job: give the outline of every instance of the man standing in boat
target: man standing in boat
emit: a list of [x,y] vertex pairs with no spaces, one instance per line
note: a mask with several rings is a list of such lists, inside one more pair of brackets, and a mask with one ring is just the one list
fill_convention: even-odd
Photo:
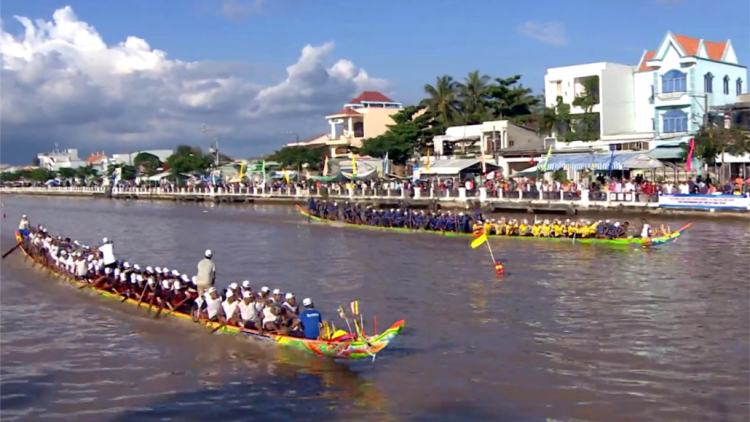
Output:
[[113,270],[117,265],[112,242],[106,238],[104,238],[103,243],[99,250],[101,252],[102,256],[103,263],[105,268],[109,268]]
[[215,284],[216,268],[212,260],[212,253],[210,249],[205,251],[204,258],[197,265],[198,272],[196,282],[199,296],[202,296],[205,291],[206,291]]
[[26,215],[24,214],[19,224],[19,234],[20,234],[24,237],[28,236],[29,234],[30,222]]

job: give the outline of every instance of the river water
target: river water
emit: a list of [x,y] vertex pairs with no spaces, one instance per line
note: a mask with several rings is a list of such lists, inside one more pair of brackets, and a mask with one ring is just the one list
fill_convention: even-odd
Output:
[[[284,206],[225,206],[3,196],[2,252],[12,245],[11,235],[22,213],[53,231],[94,245],[104,236],[115,240],[116,255],[132,262],[192,272],[206,247],[213,250],[221,286],[248,278],[256,289],[264,285],[312,298],[325,317],[336,320],[335,308],[357,298],[366,316],[376,315],[381,329],[399,319],[406,319],[406,329],[374,362],[336,363],[282,349],[263,347],[231,337],[212,335],[190,324],[156,320],[141,310],[96,298],[29,268],[18,252],[3,261],[0,287],[1,417],[3,421],[239,420],[484,421],[747,421],[750,378],[750,310],[749,285],[750,227],[744,221],[700,220],[674,244],[654,250],[497,239],[492,244],[508,273],[497,281],[485,249],[470,250],[467,240],[335,228],[309,223]],[[686,221],[663,221],[676,229]]]

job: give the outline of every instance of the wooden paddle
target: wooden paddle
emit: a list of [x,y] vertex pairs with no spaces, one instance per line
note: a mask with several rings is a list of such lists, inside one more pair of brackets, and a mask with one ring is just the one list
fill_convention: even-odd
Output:
[[22,242],[19,242],[19,243],[9,250],[4,254],[3,254],[1,259],[4,259],[13,252],[17,249],[22,245]]
[[146,290],[149,287],[148,282],[146,282],[146,284],[143,290],[137,303],[137,307],[140,307],[140,305],[143,300]]
[[215,328],[209,333],[212,334],[224,327],[226,327],[227,323],[227,320],[225,320],[222,324]]
[[[169,311],[166,315],[167,316],[171,315],[174,311],[184,304],[186,301],[190,299],[190,297],[188,296],[182,301]],[[154,316],[157,318],[159,317],[159,313],[158,313]]]

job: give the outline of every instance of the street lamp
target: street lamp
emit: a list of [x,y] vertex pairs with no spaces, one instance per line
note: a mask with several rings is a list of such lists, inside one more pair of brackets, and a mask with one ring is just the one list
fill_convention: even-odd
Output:
[[[295,135],[296,141],[296,147],[300,147],[301,145],[300,146],[299,134],[296,132],[281,132],[282,135]],[[301,179],[301,170],[300,163],[298,163],[298,175],[297,180],[300,181]]]
[[214,145],[209,148],[210,153],[215,155],[215,166],[218,170],[219,164],[219,137],[217,133],[213,129],[209,129],[205,123],[202,126],[204,134],[211,136],[214,141]]

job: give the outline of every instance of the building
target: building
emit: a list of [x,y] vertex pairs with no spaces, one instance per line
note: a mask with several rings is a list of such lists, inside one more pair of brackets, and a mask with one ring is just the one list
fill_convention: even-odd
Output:
[[[711,115],[711,108],[733,103],[746,89],[747,68],[739,64],[730,40],[715,42],[673,34],[669,32],[655,50],[645,51],[636,66],[608,63],[597,63],[548,69],[545,79],[545,102],[548,107],[555,106],[558,96],[567,104],[572,104],[576,97],[582,94],[586,79],[598,78],[598,102],[591,111],[598,115],[599,139],[592,142],[573,141],[568,143],[556,136],[555,149],[571,149],[591,147],[609,150],[611,144],[615,150],[647,150],[659,147],[673,147],[687,141]],[[571,116],[584,112],[577,107],[571,107]]]
[[151,154],[159,158],[160,162],[166,162],[167,158],[173,154],[173,150],[146,150],[134,152],[121,154],[113,154],[113,155],[110,161],[113,164],[123,164],[132,165],[134,160],[139,154],[144,153]]
[[330,157],[339,157],[348,155],[348,146],[360,147],[364,139],[381,135],[388,130],[388,125],[394,124],[391,116],[403,109],[403,105],[376,91],[366,91],[344,105],[342,109],[325,117],[330,127],[330,133],[327,135],[328,139],[323,143],[321,138],[317,140],[320,144],[330,147]]
[[87,157],[86,161],[87,165],[91,166],[100,172],[100,173],[106,170],[108,163],[108,158],[104,151],[101,152],[91,153],[89,157]]
[[448,127],[444,135],[435,136],[433,142],[436,162],[451,157],[480,157],[484,155],[486,164],[491,164],[498,167],[499,173],[506,176],[514,172],[528,168],[530,162],[540,159],[549,147],[536,131],[513,123],[506,120],[490,121],[475,125]]
[[73,149],[57,150],[47,153],[41,153],[37,155],[40,167],[55,171],[59,170],[61,168],[77,168],[88,165],[86,161],[79,158],[77,149]]

